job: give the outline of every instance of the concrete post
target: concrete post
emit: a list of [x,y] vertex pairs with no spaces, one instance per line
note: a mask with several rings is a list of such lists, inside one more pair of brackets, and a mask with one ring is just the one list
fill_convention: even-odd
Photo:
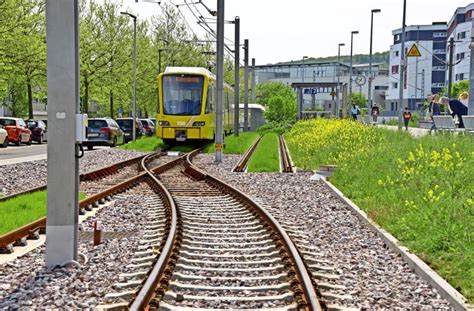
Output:
[[245,54],[244,52],[245,57],[244,62],[244,131],[248,131],[249,129],[249,124],[248,107],[249,99],[248,94],[249,70],[248,66],[249,48],[249,44],[248,39],[244,39],[244,48]]
[[[474,113],[474,32],[472,32],[471,31],[472,34],[470,46],[470,64],[469,85],[469,91],[470,97],[469,95],[468,110],[468,115],[473,115]],[[474,31],[474,19],[473,21],[473,31]]]
[[79,186],[78,161],[76,154],[75,114],[79,112],[79,53],[78,0],[46,0],[47,44],[47,65],[48,103],[47,107],[48,119],[47,174],[48,193],[47,198],[47,229],[46,252],[46,265],[50,267],[63,264],[69,261],[77,259],[78,198]]
[[234,21],[235,27],[235,39],[234,37],[235,45],[234,51],[235,55],[235,63],[234,65],[235,69],[234,102],[234,132],[235,136],[239,136],[240,126],[240,117],[239,119],[240,113],[240,18],[236,16]]
[[216,108],[216,121],[215,144],[216,149],[215,158],[215,162],[219,163],[222,161],[223,147],[223,112],[224,90],[224,22],[224,0],[217,0],[217,61],[216,59],[217,67],[217,80],[216,97],[217,101]]

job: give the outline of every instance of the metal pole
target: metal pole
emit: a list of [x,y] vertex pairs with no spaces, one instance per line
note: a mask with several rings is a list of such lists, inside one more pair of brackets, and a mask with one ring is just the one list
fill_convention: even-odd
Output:
[[398,101],[399,109],[399,120],[398,129],[402,131],[403,123],[403,106],[404,84],[405,61],[405,42],[406,36],[405,38],[406,16],[406,0],[404,0],[403,13],[403,19],[401,39],[400,64],[400,76],[399,83],[400,81],[399,90],[399,103]]
[[248,105],[249,101],[248,94],[248,86],[249,74],[248,69],[249,48],[249,44],[248,39],[244,39],[244,48],[245,52],[244,53],[245,57],[244,62],[244,131],[248,131],[249,130],[248,115]]
[[160,75],[161,71],[161,55],[162,49],[159,49],[158,54],[159,54],[158,63],[158,71],[160,72],[158,72]]
[[77,259],[77,247],[79,175],[79,164],[76,156],[77,150],[76,142],[75,115],[79,113],[79,29],[78,25],[79,13],[78,0],[46,0],[47,45],[48,123],[47,172],[47,215],[46,264],[49,267],[60,265]]
[[237,15],[234,22],[235,26],[235,39],[234,37],[235,45],[235,49],[234,47],[235,53],[235,63],[234,65],[235,69],[234,102],[234,132],[235,136],[239,136],[240,126],[240,67],[240,19]]
[[[470,50],[470,63],[469,84],[469,95],[470,93],[468,104],[468,115],[470,115],[474,114],[474,34],[472,34],[471,37],[471,42],[469,46]],[[474,19],[473,21],[473,28],[474,26]]]
[[136,110],[136,55],[137,57],[136,49],[137,45],[136,30],[136,25],[137,17],[133,15],[134,29],[134,86],[133,105],[133,128],[132,126],[133,132],[133,141],[137,140],[136,139],[136,126],[135,124],[137,115]]
[[223,112],[224,90],[224,22],[224,0],[217,0],[217,57],[216,61],[217,65],[217,80],[216,97],[217,101],[216,110],[216,123],[215,146],[216,153],[215,154],[215,162],[219,164],[222,160],[223,138]]
[[448,97],[451,98],[452,88],[453,79],[454,55],[454,37],[452,37],[449,42],[449,55],[448,74]]
[[303,57],[302,68],[302,82],[304,82],[305,76],[305,66],[304,68],[305,62],[305,58],[307,57]]
[[337,77],[336,96],[336,118],[340,117],[339,116],[340,104],[340,57],[341,47],[346,45],[344,43],[340,43],[338,46],[338,50]]
[[352,102],[352,84],[353,66],[353,38],[354,34],[358,34],[358,31],[352,31],[351,34],[351,40],[350,59],[350,69],[349,94],[349,103],[351,106]]
[[369,68],[368,89],[368,114],[370,114],[370,110],[372,106],[372,79],[373,81],[372,72],[372,64],[373,44],[373,25],[374,13],[378,13],[382,11],[379,9],[373,9],[371,12],[371,20],[370,39],[370,43],[369,64]]
[[255,58],[252,58],[252,72],[251,89],[251,95],[252,103],[255,103],[256,89],[255,91],[256,85],[256,79],[255,70],[256,62]]

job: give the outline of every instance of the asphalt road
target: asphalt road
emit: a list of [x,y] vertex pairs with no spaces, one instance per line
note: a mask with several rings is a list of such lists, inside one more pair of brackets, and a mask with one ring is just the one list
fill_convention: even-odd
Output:
[[[11,144],[6,148],[0,148],[0,165],[4,165],[16,163],[46,159],[47,157],[47,144],[43,144],[39,145],[35,143],[29,146],[26,145],[16,146]],[[106,148],[110,147],[94,147],[93,151],[88,151],[85,147],[85,152],[92,152],[99,149]]]

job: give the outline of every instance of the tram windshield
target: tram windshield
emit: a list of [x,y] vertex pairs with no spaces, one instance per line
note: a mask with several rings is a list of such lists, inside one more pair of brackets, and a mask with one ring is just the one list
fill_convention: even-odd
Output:
[[201,112],[203,87],[204,79],[202,76],[178,74],[179,75],[166,75],[162,77],[163,89],[163,112],[167,115],[199,115]]

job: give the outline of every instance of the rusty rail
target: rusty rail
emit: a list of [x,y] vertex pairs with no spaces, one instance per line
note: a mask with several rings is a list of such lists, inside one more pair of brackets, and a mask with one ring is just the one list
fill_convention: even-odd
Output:
[[259,136],[259,137],[246,152],[239,161],[233,170],[233,172],[244,172],[249,160],[256,148],[261,139],[261,136]]
[[279,134],[279,145],[281,164],[282,172],[285,173],[292,173],[294,172],[289,153],[286,143],[283,136]]

